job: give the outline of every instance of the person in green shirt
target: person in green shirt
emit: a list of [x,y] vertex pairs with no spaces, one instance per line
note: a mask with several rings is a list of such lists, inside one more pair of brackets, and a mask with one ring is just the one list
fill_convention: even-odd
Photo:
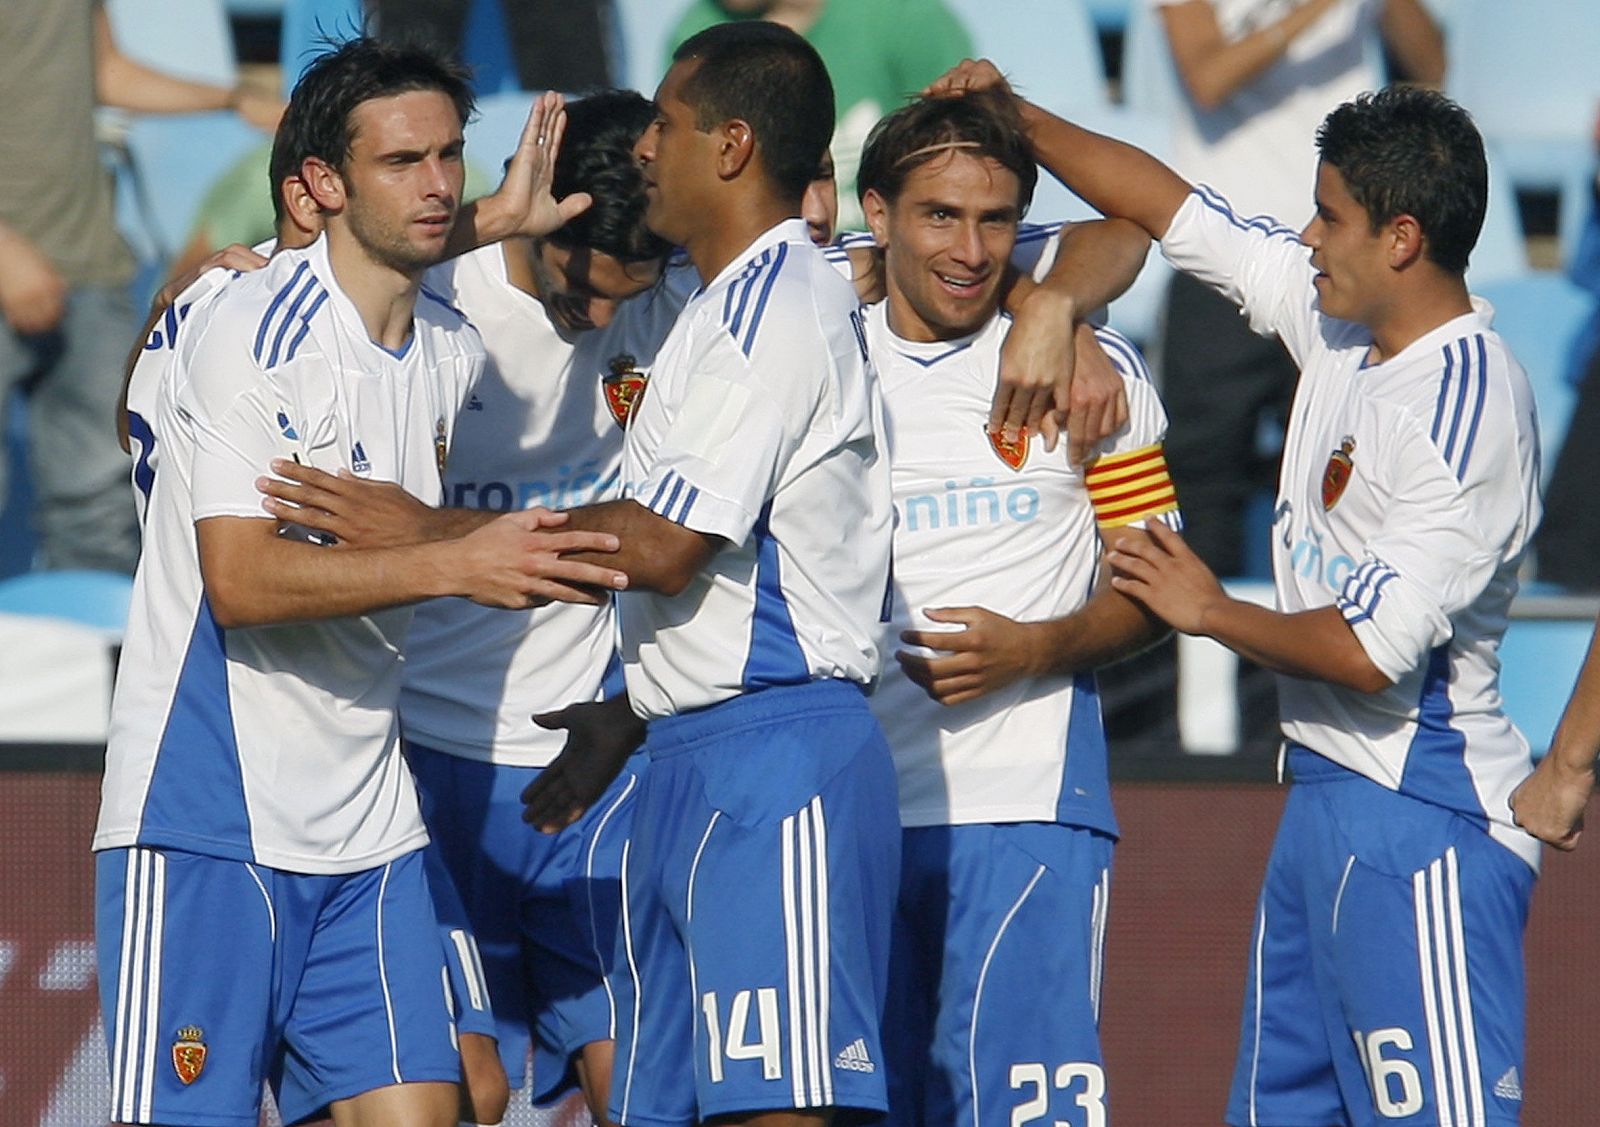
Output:
[[717,23],[758,18],[780,23],[800,33],[821,55],[834,85],[837,114],[832,149],[836,162],[840,229],[861,229],[864,225],[854,186],[861,150],[868,132],[884,114],[900,106],[955,63],[975,53],[969,31],[941,0],[692,0],[670,37],[668,55],[695,33]]

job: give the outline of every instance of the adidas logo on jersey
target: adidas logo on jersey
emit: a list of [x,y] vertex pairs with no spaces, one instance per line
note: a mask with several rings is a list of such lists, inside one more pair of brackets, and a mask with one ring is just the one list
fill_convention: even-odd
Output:
[[362,443],[358,440],[354,444],[352,451],[352,471],[358,474],[368,474],[371,470],[371,464],[365,453]]
[[1495,1095],[1506,1100],[1520,1101],[1524,1098],[1517,1068],[1513,1066],[1495,1083],[1493,1090]]
[[839,1052],[834,1061],[834,1067],[847,1070],[866,1073],[875,1073],[876,1067],[870,1056],[864,1039],[858,1038]]

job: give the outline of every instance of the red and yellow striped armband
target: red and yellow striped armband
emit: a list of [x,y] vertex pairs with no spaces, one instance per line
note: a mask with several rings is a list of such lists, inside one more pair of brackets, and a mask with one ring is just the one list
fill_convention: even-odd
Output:
[[1157,443],[1128,452],[1100,457],[1086,472],[1085,480],[1098,525],[1102,528],[1115,528],[1178,510],[1177,499],[1161,444]]

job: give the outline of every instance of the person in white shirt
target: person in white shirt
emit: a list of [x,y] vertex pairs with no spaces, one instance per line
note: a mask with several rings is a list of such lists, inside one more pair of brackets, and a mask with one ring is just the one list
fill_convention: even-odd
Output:
[[[97,936],[117,1123],[253,1122],[263,1081],[271,1076],[285,1118],[298,1121],[327,1106],[342,1124],[453,1124],[460,1067],[441,979],[444,963],[418,851],[426,841],[411,780],[399,755],[395,709],[409,602],[445,593],[513,607],[553,595],[592,599],[571,585],[621,582],[614,569],[560,560],[562,549],[610,547],[611,538],[545,530],[550,514],[513,514],[469,536],[408,549],[324,548],[263,512],[257,477],[272,458],[383,475],[436,502],[455,418],[483,364],[477,333],[441,301],[418,294],[422,271],[445,254],[460,205],[462,127],[472,100],[462,75],[425,53],[356,39],[330,52],[309,70],[287,112],[306,118],[305,186],[327,219],[326,236],[225,287],[179,342],[179,355],[161,382],[152,434],[162,456],[151,486],[142,556],[114,704],[99,827]],[[559,207],[545,190],[534,222],[557,227],[582,201]],[[559,114],[538,120],[559,140]]]
[[983,427],[1010,318],[999,307],[999,290],[1038,171],[1008,98],[981,94],[917,101],[887,116],[867,139],[858,181],[872,238],[884,251],[888,297],[866,313],[867,342],[883,387],[896,512],[893,616],[882,645],[904,643],[871,700],[894,754],[903,826],[900,891],[893,932],[885,1044],[892,1124],[996,1123],[1035,1116],[1060,1122],[1100,1122],[1106,1114],[1106,1084],[1096,1025],[1115,823],[1094,669],[1149,645],[1167,630],[1128,596],[1112,589],[1100,564],[1102,544],[1118,545],[1150,520],[1178,523],[1177,501],[1161,455],[1166,418],[1142,360],[1123,337],[1103,329],[1099,339],[1125,383],[1131,418],[1084,468],[1035,437],[1011,443]]
[[[1260,899],[1229,1123],[1373,1122],[1416,1115],[1447,1124],[1517,1123],[1522,1095],[1524,1000],[1522,934],[1538,861],[1538,842],[1514,824],[1508,799],[1532,768],[1528,745],[1501,709],[1496,650],[1517,585],[1517,567],[1539,517],[1537,440],[1528,380],[1466,288],[1464,273],[1485,212],[1487,170],[1481,139],[1466,112],[1434,92],[1399,86],[1343,104],[1320,127],[1315,216],[1300,234],[1264,218],[1244,221],[1209,187],[1193,187],[1147,154],[1022,106],[1037,156],[1097,208],[1130,218],[1159,239],[1168,258],[1238,301],[1257,330],[1277,332],[1302,370],[1286,444],[1272,544],[1277,609],[1231,600],[1179,537],[1153,528],[1153,543],[1114,551],[1115,584],[1181,631],[1210,636],[1278,671],[1283,727],[1294,779]],[[977,62],[949,75],[942,89],[1002,83],[990,65]]]

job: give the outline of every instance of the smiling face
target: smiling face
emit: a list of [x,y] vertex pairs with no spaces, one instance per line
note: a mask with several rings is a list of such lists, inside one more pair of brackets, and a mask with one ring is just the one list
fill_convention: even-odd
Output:
[[893,202],[871,189],[863,200],[868,223],[879,246],[885,249],[890,324],[894,331],[907,340],[930,341],[953,339],[976,331],[998,309],[1000,284],[1015,241],[1020,214],[1018,176],[995,160],[953,149],[947,154],[934,156],[910,172]]
[[650,231],[674,244],[687,247],[708,215],[704,203],[717,179],[718,142],[715,134],[698,129],[696,110],[680,98],[683,87],[700,63],[692,58],[676,62],[665,76],[655,96],[656,117],[637,142],[634,151],[642,165],[647,203],[645,222]]
[[530,248],[529,257],[539,298],[555,324],[568,334],[606,327],[612,321],[621,302],[646,290],[660,278],[663,263],[659,260],[626,263],[613,256],[583,247],[564,247],[547,240],[535,240]]
[[1320,311],[1327,316],[1371,327],[1379,311],[1385,307],[1390,276],[1389,249],[1393,240],[1389,223],[1374,231],[1366,210],[1350,193],[1339,170],[1325,163],[1319,165],[1315,191],[1316,213],[1300,235],[1301,241],[1312,250],[1311,263],[1318,272],[1314,280]]
[[464,180],[462,125],[454,102],[443,92],[429,89],[371,99],[358,105],[351,114],[352,133],[349,151],[338,172],[342,198],[335,209],[370,259],[404,274],[415,275],[440,261],[460,204]]

